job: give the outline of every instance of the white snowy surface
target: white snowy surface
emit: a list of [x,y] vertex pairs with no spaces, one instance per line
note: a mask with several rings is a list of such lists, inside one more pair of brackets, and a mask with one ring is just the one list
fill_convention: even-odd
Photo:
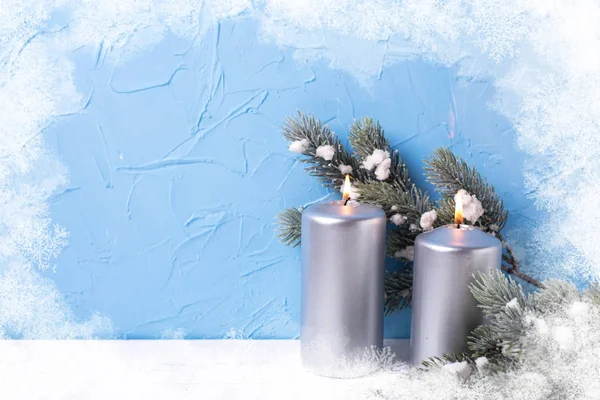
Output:
[[[304,370],[300,362],[299,340],[216,340],[94,341],[0,341],[0,399],[75,399],[79,400],[88,399],[176,399],[217,400],[258,399],[335,398],[357,392],[353,388],[364,390],[378,378],[377,374],[362,378],[345,380],[318,377]],[[384,345],[392,347],[399,359],[406,358],[409,340],[391,340]],[[319,396],[308,397],[311,393]]]

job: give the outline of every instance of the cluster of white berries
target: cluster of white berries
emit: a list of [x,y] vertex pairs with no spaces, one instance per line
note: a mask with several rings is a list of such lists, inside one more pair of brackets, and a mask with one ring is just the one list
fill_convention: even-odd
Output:
[[401,215],[403,214],[396,213],[390,217],[390,221],[396,225],[400,226],[406,222],[408,218],[406,215]]
[[338,167],[338,168],[342,175],[350,174],[351,173],[353,169],[352,167],[348,165],[340,164]]
[[475,195],[469,195],[469,193],[462,188],[454,197],[455,202],[458,202],[462,200],[463,213],[463,217],[474,225],[479,218],[483,215],[484,211],[482,204],[476,197]]
[[400,258],[405,259],[411,262],[414,260],[414,246],[407,246],[407,247],[401,250],[395,252],[394,255],[395,258],[400,259]]
[[386,180],[390,175],[391,162],[390,153],[387,151],[379,149],[375,149],[371,155],[367,156],[362,163],[362,167],[372,172],[375,168],[375,174],[377,179],[381,181]]
[[308,147],[309,142],[308,139],[303,139],[292,142],[289,146],[289,151],[302,154],[305,152]]
[[[331,161],[335,155],[335,147],[331,145],[322,145],[316,148],[315,155],[327,161]],[[289,151],[297,153],[304,154],[308,147],[309,142],[308,139],[303,139],[292,142],[289,146]],[[338,167],[339,170],[342,175],[350,174],[353,169],[351,166],[343,164],[339,164]]]
[[[322,145],[317,148],[315,153],[317,157],[320,157],[328,161],[332,160],[335,154],[335,150],[334,146],[330,145]],[[294,141],[288,146],[289,151],[297,153],[304,154],[308,147],[309,143],[308,139],[304,138],[304,139]]]
[[431,210],[422,214],[420,220],[420,225],[423,230],[426,231],[433,229],[433,227],[434,223],[437,218],[437,211],[435,210]]
[[332,160],[335,154],[335,148],[331,145],[323,145],[316,148],[316,156],[320,157],[328,161]]

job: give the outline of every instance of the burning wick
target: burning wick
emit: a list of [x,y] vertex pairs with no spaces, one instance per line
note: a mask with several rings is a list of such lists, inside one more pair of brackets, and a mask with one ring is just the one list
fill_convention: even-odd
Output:
[[460,225],[464,223],[463,214],[462,196],[458,194],[455,197],[455,207],[454,224],[456,224],[456,228],[460,230]]
[[350,199],[350,197],[351,187],[349,174],[346,174],[343,189],[343,195],[342,200],[344,200],[344,205],[345,207]]

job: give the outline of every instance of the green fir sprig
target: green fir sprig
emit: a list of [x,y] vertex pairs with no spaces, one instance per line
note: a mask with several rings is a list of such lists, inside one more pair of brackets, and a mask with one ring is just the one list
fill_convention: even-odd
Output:
[[277,224],[278,232],[277,236],[283,244],[293,247],[299,247],[301,240],[301,228],[302,208],[289,208],[277,215]]
[[438,214],[444,223],[452,223],[450,214],[453,215],[454,207],[453,197],[459,190],[464,189],[471,195],[475,194],[477,198],[481,203],[485,212],[474,225],[490,230],[498,231],[503,228],[508,217],[508,212],[504,209],[503,202],[495,192],[494,187],[488,184],[475,167],[470,166],[463,158],[456,156],[449,148],[440,148],[435,150],[430,158],[424,160],[427,181],[434,185],[436,189],[443,197]]

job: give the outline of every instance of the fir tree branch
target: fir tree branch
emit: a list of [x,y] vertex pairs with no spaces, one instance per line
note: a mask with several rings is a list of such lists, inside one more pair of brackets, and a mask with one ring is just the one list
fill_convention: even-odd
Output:
[[582,301],[582,295],[573,283],[559,280],[551,280],[544,282],[544,289],[534,293],[530,296],[534,306],[540,312],[545,313],[555,311],[566,305],[571,304],[576,301]]
[[479,306],[483,311],[486,316],[493,316],[505,310],[507,303],[516,298],[520,308],[529,308],[529,303],[527,297],[520,284],[513,280],[506,277],[499,271],[494,271],[489,274],[485,274],[479,273],[475,278],[474,283],[470,285],[470,289],[475,298],[479,302]]
[[507,211],[504,210],[503,203],[495,192],[494,187],[486,182],[486,181],[474,167],[469,166],[465,160],[456,156],[449,148],[440,148],[435,150],[432,156],[424,161],[426,165],[425,169],[427,177],[427,181],[433,184],[440,193],[446,198],[452,198],[462,188],[472,195],[476,195],[477,199],[481,202],[485,212],[476,224],[488,230],[491,225],[496,225],[500,231],[505,225],[508,215]]
[[428,372],[436,369],[440,369],[446,365],[451,363],[462,362],[467,362],[472,371],[477,369],[475,362],[468,354],[464,353],[448,353],[443,355],[440,357],[431,357],[427,360],[423,360],[419,369],[422,371]]
[[407,209],[411,209],[411,204],[410,200],[403,191],[394,184],[374,180],[363,182],[358,182],[354,183],[355,190],[360,193],[359,202],[380,206],[388,214],[393,206],[401,206]]
[[408,191],[403,191],[401,187],[396,183],[390,183],[374,180],[376,181],[359,182],[355,183],[356,190],[360,193],[359,201],[363,203],[372,204],[382,207],[388,217],[394,214],[399,213],[407,216],[411,222],[418,221],[423,213],[435,208],[428,194],[411,184]]
[[401,251],[409,246],[413,246],[419,231],[411,232],[408,225],[404,224],[404,225],[396,227],[390,228],[388,231],[386,243],[386,254],[391,258],[395,258],[396,253]]
[[528,283],[534,286],[540,288],[544,288],[543,283],[540,282],[536,279],[528,275],[523,273],[518,270],[516,270],[512,267],[505,264],[502,264],[502,270],[508,274],[509,274],[518,278],[523,281]]
[[289,208],[279,213],[276,218],[277,236],[283,244],[293,247],[299,246],[301,242],[301,230],[302,208],[299,209],[295,208]]
[[[359,199],[360,202],[380,206],[386,213],[387,218],[391,218],[394,214],[399,214],[404,215],[407,219],[405,223],[399,226],[394,226],[389,229],[386,244],[386,251],[389,257],[394,258],[396,253],[404,249],[408,246],[412,246],[416,237],[421,231],[419,223],[422,214],[427,211],[433,209],[433,203],[427,194],[420,190],[412,183],[409,191],[403,193],[396,183],[390,183],[378,181],[368,181],[364,183],[358,183],[355,185],[357,190],[361,195]],[[408,229],[412,225],[419,227],[415,230]]]
[[[355,121],[350,128],[349,141],[356,155],[356,158],[361,161],[370,155],[377,149],[389,152],[392,162],[390,170],[390,175],[386,182],[392,182],[403,191],[407,191],[411,187],[411,183],[406,165],[402,160],[397,150],[392,150],[389,141],[385,136],[383,131],[379,123],[371,118],[367,117]],[[371,181],[376,179],[374,172],[363,169]]]
[[594,304],[599,307],[600,307],[600,283],[598,282],[592,282],[590,286],[584,292],[585,297],[588,299]]
[[[488,183],[475,168],[468,165],[465,160],[456,156],[449,148],[438,148],[430,158],[425,160],[427,180],[435,186],[438,191],[444,196],[438,203],[437,213],[438,217],[435,223],[436,227],[453,222],[455,204],[453,197],[460,189],[466,190],[469,194],[474,195],[481,202],[485,212],[475,225],[490,233],[495,233],[502,243],[504,248],[508,254],[505,258],[508,265],[503,264],[502,269],[506,272],[515,276],[537,287],[543,287],[540,282],[520,271],[520,265],[512,249],[499,232],[504,226],[508,217],[508,212],[504,210],[503,203],[495,192],[494,187]],[[490,228],[495,225],[494,229]]]
[[385,277],[384,286],[384,305],[385,315],[390,315],[395,312],[399,311],[410,306],[412,298],[412,281],[413,277],[411,269],[404,269],[399,271],[387,272]]
[[470,285],[470,289],[489,321],[486,328],[479,327],[472,332],[468,345],[479,356],[487,356],[497,362],[502,359],[515,360],[519,358],[521,350],[521,344],[520,340],[527,328],[525,324],[525,314],[534,310],[531,299],[526,295],[521,286],[513,280],[504,276],[499,270],[488,274],[479,273],[474,283]]
[[[306,139],[309,143],[303,154],[308,157],[300,158],[301,162],[311,164],[305,168],[310,175],[317,177],[324,186],[338,191],[343,184],[344,176],[338,168],[341,164],[351,166],[352,168],[351,177],[355,180],[362,181],[370,179],[368,175],[369,171],[362,169],[357,161],[341,143],[335,134],[330,130],[328,126],[323,126],[321,122],[313,116],[309,114],[304,114],[298,110],[298,115],[294,117],[288,117],[282,128],[282,133],[285,139],[291,142]],[[333,159],[329,161],[317,156],[316,151],[318,146],[329,145],[334,146],[335,152]]]
[[365,117],[359,120],[355,120],[350,128],[349,137],[350,144],[359,159],[363,159],[372,154],[374,150],[378,149],[388,151],[390,151],[390,144],[378,122],[369,117]]
[[501,340],[491,327],[488,325],[480,325],[474,330],[468,338],[468,348],[471,354],[474,358],[485,357],[492,362],[495,362],[498,358],[503,358]]
[[401,188],[406,191],[410,190],[413,185],[408,174],[408,169],[401,157],[398,150],[392,150],[391,154],[392,164],[390,171],[390,175],[393,181]]
[[443,197],[437,201],[436,209],[437,213],[437,217],[434,223],[434,227],[437,227],[449,224],[453,224],[454,221],[455,205],[454,199],[449,197]]
[[503,248],[507,251],[508,255],[503,255],[503,259],[507,264],[502,263],[502,268],[505,272],[514,276],[538,288],[544,288],[544,284],[532,277],[521,272],[520,269],[520,264],[514,252],[511,247],[506,241],[500,232],[496,233],[497,238],[502,242]]

